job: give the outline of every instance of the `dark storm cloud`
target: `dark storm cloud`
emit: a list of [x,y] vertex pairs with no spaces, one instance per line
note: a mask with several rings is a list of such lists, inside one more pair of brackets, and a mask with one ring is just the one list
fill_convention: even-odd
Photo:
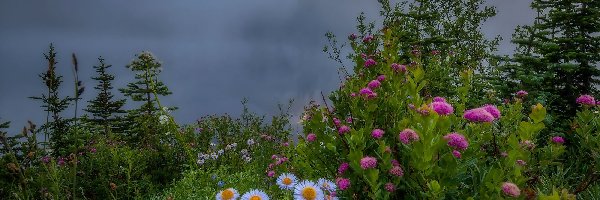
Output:
[[[327,93],[338,86],[337,64],[329,60],[321,50],[326,41],[324,33],[331,30],[343,39],[354,30],[356,16],[363,10],[372,21],[378,19],[378,4],[374,1],[352,0],[281,0],[175,1],[142,0],[128,1],[69,1],[65,0],[45,1],[0,1],[0,118],[13,121],[13,127],[21,126],[28,118],[43,124],[44,114],[37,103],[25,97],[43,94],[44,88],[37,75],[45,70],[46,66],[42,55],[47,49],[49,43],[53,42],[57,48],[59,59],[59,72],[65,79],[63,94],[72,93],[72,76],[69,53],[76,53],[80,64],[80,75],[87,87],[84,100],[88,100],[95,96],[92,65],[97,64],[97,57],[102,56],[112,65],[111,72],[117,74],[114,88],[122,88],[134,77],[124,66],[132,60],[135,54],[143,50],[150,50],[163,62],[164,68],[161,78],[174,94],[163,99],[164,104],[181,107],[174,114],[180,122],[188,123],[205,114],[231,113],[236,114],[241,110],[240,99],[249,97],[251,109],[262,114],[275,114],[278,103],[286,103],[288,99],[295,99],[294,113],[298,113],[309,99],[320,99],[320,91]],[[492,5],[499,6],[499,16],[483,28],[488,36],[499,32],[507,39],[516,24],[527,24],[531,18],[523,1],[491,1]],[[517,6],[520,13],[504,13],[514,11]],[[84,101],[80,107],[88,104]]]

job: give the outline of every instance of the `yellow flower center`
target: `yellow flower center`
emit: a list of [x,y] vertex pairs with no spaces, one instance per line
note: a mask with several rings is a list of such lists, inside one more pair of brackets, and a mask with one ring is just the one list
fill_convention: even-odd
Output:
[[225,200],[228,200],[233,199],[234,195],[234,192],[228,189],[226,190],[224,190],[221,194],[221,198]]
[[261,197],[257,195],[250,197],[250,200],[261,200]]
[[301,194],[303,195],[301,196],[308,200],[312,200],[316,199],[317,193],[315,189],[311,187],[307,187],[303,189]]
[[286,177],[285,177],[282,182],[283,182],[284,185],[288,185],[292,184],[292,180],[290,178]]

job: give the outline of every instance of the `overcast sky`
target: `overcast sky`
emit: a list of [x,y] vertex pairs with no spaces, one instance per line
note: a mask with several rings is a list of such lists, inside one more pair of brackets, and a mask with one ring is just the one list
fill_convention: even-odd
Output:
[[[162,61],[164,70],[160,77],[174,94],[162,99],[165,105],[180,107],[173,113],[178,122],[189,123],[204,115],[229,113],[235,115],[241,112],[241,99],[247,96],[251,110],[260,114],[273,115],[277,110],[277,103],[285,103],[290,99],[295,99],[293,113],[297,115],[310,99],[321,99],[320,92],[327,94],[338,86],[337,65],[321,51],[326,42],[325,33],[330,31],[344,38],[355,30],[355,18],[361,12],[365,12],[369,20],[377,20],[379,7],[375,0],[229,0],[208,1],[188,0],[175,1],[141,0],[74,1],[62,0],[44,1],[22,0],[2,0],[0,4],[0,121],[12,121],[13,130],[17,130],[31,120],[41,125],[46,117],[39,103],[26,97],[42,95],[46,90],[38,75],[48,68],[43,56],[53,42],[58,53],[58,73],[64,76],[62,95],[73,95],[70,53],[77,53],[80,69],[80,76],[86,88],[80,108],[85,106],[96,94],[91,76],[95,76],[92,66],[97,64],[97,56],[105,57],[107,63],[113,65],[109,72],[118,75],[114,83],[115,88],[122,88],[133,79],[133,74],[124,67],[133,59],[135,54],[145,50],[151,51]],[[508,41],[516,25],[530,24],[533,19],[533,13],[528,6],[531,0],[491,0],[489,4],[497,7],[498,15],[485,23],[483,30],[490,38],[498,34],[505,39],[499,48],[502,54],[510,53],[513,48]]]

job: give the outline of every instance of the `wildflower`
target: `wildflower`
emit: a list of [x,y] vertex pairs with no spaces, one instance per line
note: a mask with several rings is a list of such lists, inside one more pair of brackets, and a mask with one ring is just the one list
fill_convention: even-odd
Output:
[[452,106],[452,105],[449,104],[445,102],[439,101],[435,101],[430,104],[431,109],[440,115],[442,115],[446,116],[452,114],[454,110]]
[[254,189],[248,192],[244,193],[241,197],[240,200],[269,200],[269,198],[266,193],[260,190]]
[[495,119],[497,119],[501,117],[501,113],[500,112],[497,108],[496,106],[489,104],[487,104],[482,107],[482,108],[489,112]]
[[97,149],[95,148],[91,148],[90,151],[92,153],[96,153],[97,151]]
[[367,86],[372,89],[375,89],[381,86],[381,85],[380,81],[376,80],[373,80],[369,82]]
[[318,179],[317,183],[321,188],[322,190],[330,192],[335,192],[337,188],[336,184],[333,182],[329,180],[323,178],[319,178],[321,179]]
[[217,154],[218,152],[218,155],[221,155],[225,152],[223,151],[225,150],[222,149],[218,150]]
[[336,183],[338,187],[340,190],[344,190],[348,189],[351,185],[351,183],[349,179],[345,178],[338,178],[336,181]]
[[521,159],[517,160],[516,159],[516,163],[521,166],[525,166],[526,164],[527,163],[523,160],[519,160]]
[[398,177],[402,177],[404,174],[403,169],[399,166],[396,166],[392,167],[389,171],[389,173],[393,175]]
[[444,139],[447,140],[448,147],[449,146],[459,150],[464,150],[468,147],[468,143],[465,137],[462,135],[458,133],[454,132],[444,136]]
[[553,143],[558,144],[563,144],[565,142],[564,138],[563,138],[560,136],[553,136],[555,137],[551,137],[553,138],[551,139]]
[[395,159],[391,160],[392,167],[393,166],[400,166],[399,162]]
[[344,125],[342,126],[338,129],[339,134],[342,135],[349,132],[350,130],[351,129],[347,126]]
[[347,117],[346,120],[347,123],[350,124],[353,122],[353,118],[351,117]]
[[377,164],[377,159],[373,157],[365,156],[360,160],[360,164],[361,168],[366,170],[367,169],[375,168]]
[[405,129],[399,133],[399,137],[398,135],[400,141],[405,144],[409,144],[414,141],[418,141],[419,140],[419,136],[418,135],[414,130],[410,129],[406,128],[408,129]]
[[215,160],[218,159],[219,155],[215,153],[213,153],[210,155],[211,159]]
[[314,142],[316,139],[316,135],[313,133],[309,133],[307,136],[307,141],[310,142]]
[[338,169],[338,174],[344,174],[344,172],[348,170],[349,166],[349,163],[345,162],[341,164]]
[[247,149],[244,149],[240,150],[240,153],[243,154],[247,154],[248,152],[248,150]]
[[162,125],[167,123],[169,119],[169,117],[165,115],[160,115],[159,118],[159,123]]
[[520,190],[516,184],[508,182],[504,182],[502,185],[502,192],[506,195],[510,197],[519,197],[520,195]]
[[205,162],[205,160],[203,159],[198,159],[196,163],[199,165],[203,165]]
[[389,182],[385,184],[385,190],[389,192],[394,192],[395,190],[395,185],[393,183]]
[[446,99],[442,97],[441,97],[437,96],[439,97],[434,97],[433,100],[433,102],[446,102]]
[[378,63],[374,60],[370,58],[366,60],[364,64],[364,67],[367,68],[368,68],[377,64]]
[[288,142],[284,142],[283,144],[282,142],[282,146],[287,147],[289,146],[289,143]]
[[269,177],[274,177],[275,175],[275,171],[271,171],[273,170],[269,171],[268,170],[267,175]]
[[456,158],[460,159],[461,157],[461,153],[459,151],[455,150],[453,150],[452,153],[452,155]]
[[278,177],[276,182],[279,187],[283,190],[284,189],[293,190],[297,182],[297,178],[295,175],[288,173],[283,173]]
[[530,140],[526,140],[520,143],[520,145],[524,148],[529,150],[533,150],[534,149],[536,145],[531,141]]
[[223,187],[224,186],[224,182],[223,181],[219,181],[217,184],[218,187]]
[[271,157],[271,159],[277,159],[279,157],[277,155],[273,154]]
[[466,110],[464,113],[463,117],[468,120],[472,122],[491,122],[495,119],[493,115],[491,114],[486,110],[482,108],[474,108],[476,109]]
[[380,81],[378,82],[383,82],[385,80],[386,76],[384,75],[380,75],[376,77],[378,78],[376,80]]
[[432,50],[431,53],[433,55],[437,55],[441,52],[438,50]]
[[518,98],[522,98],[528,95],[528,92],[523,90],[520,90],[516,92],[516,95]]
[[58,160],[57,164],[60,166],[64,166],[66,163],[63,157],[59,157]]
[[248,139],[247,141],[247,145],[249,146],[253,146],[251,145],[255,144],[255,141],[252,139]]
[[348,36],[349,40],[355,40],[357,37],[358,36],[354,33],[353,33]]
[[576,103],[577,103],[581,105],[594,106],[596,103],[594,97],[590,95],[582,95],[576,99]]
[[341,125],[341,121],[339,119],[335,118],[333,118],[333,122],[336,127],[339,127]]
[[217,194],[217,200],[230,200],[237,199],[239,195],[240,196],[236,190],[232,188],[228,188],[224,190],[223,190],[218,193]]
[[364,37],[363,40],[364,43],[367,43],[373,40],[374,39],[373,35],[368,35]]
[[41,158],[41,161],[45,163],[46,164],[50,162],[51,160],[52,159],[48,156],[45,156]]
[[350,94],[351,97],[355,97],[356,95],[357,94],[353,92],[351,93]]
[[368,95],[373,93],[373,92],[370,88],[366,87],[367,88],[363,88],[358,92],[362,95]]
[[294,189],[294,199],[299,200],[315,200],[319,199],[319,200],[324,198],[324,193],[316,183],[309,181],[302,181],[297,184]]
[[376,139],[380,139],[383,136],[384,132],[383,130],[379,129],[374,129],[371,134],[372,137]]
[[404,73],[408,70],[407,69],[405,65],[401,65],[396,63],[393,63],[391,66],[392,70],[397,73],[399,72]]

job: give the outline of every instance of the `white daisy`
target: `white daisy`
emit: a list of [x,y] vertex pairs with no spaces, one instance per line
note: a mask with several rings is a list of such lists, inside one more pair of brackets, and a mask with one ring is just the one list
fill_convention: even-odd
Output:
[[253,139],[248,139],[247,141],[247,145],[251,146],[252,145],[255,143]]
[[243,196],[239,199],[242,200],[269,200],[269,198],[265,192],[255,189],[253,190],[251,190],[242,195]]
[[239,194],[236,189],[230,188],[223,190],[218,193],[217,192],[216,199],[219,200],[234,200],[238,198],[239,196]]
[[317,184],[311,181],[303,181],[298,183],[297,183],[294,189],[294,199],[299,200],[319,200],[324,198],[324,194],[323,192]]
[[282,189],[294,190],[293,189],[297,182],[297,178],[295,175],[288,173],[283,173],[278,177],[276,182],[278,186]]
[[336,184],[333,182],[329,180],[322,178],[320,178],[317,183],[322,189],[331,192],[335,192],[337,188]]

